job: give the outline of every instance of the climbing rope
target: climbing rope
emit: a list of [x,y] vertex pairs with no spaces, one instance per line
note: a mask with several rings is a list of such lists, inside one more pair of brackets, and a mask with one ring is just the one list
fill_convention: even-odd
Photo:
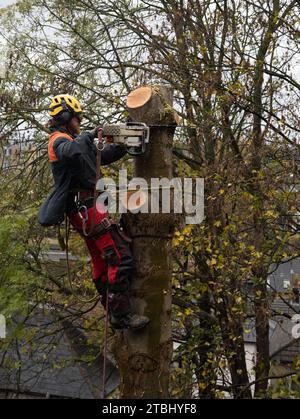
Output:
[[[97,185],[98,181],[101,175],[101,152],[103,148],[102,137],[102,129],[100,129],[98,133],[97,157],[96,168],[97,168],[96,177],[93,200],[93,213],[91,227],[88,233],[85,224],[86,220],[83,220],[83,235],[86,237],[90,237],[93,233],[95,228],[96,220],[96,215]],[[79,301],[86,304],[94,302],[98,300],[100,296],[96,295],[90,299],[84,299],[79,296],[74,289],[72,281],[70,265],[69,254],[70,222],[66,214],[65,219],[65,241],[64,245],[66,254],[67,276],[70,290],[73,296]],[[103,399],[107,398],[106,397],[106,363],[108,340],[108,292],[106,292],[105,313],[105,320],[104,343],[103,368],[102,381],[102,391]],[[61,244],[62,238],[59,230],[59,240]]]
[[[97,301],[99,298],[98,294],[92,298],[87,300],[80,297],[78,295],[74,289],[72,281],[71,274],[69,259],[69,247],[70,223],[66,215],[65,222],[65,247],[66,255],[67,273],[69,288],[73,296],[79,301],[83,303],[91,303]],[[106,360],[107,356],[108,336],[108,292],[106,292],[105,311],[105,319],[104,342],[103,366],[102,383],[102,394],[104,400],[106,397]]]
[[105,312],[105,323],[104,342],[104,347],[103,362],[103,366],[102,385],[102,398],[105,399],[106,397],[106,358],[107,354],[108,338],[108,289],[106,292]]
[[65,217],[65,245],[66,259],[67,275],[69,288],[71,292],[72,295],[80,302],[86,304],[94,302],[98,300],[99,299],[99,295],[97,294],[93,297],[89,299],[84,299],[78,295],[73,286],[73,281],[72,281],[70,265],[69,254],[69,246],[70,226],[70,222],[68,219],[67,214]]
[[[93,233],[95,228],[96,220],[96,216],[97,208],[96,210],[97,192],[97,184],[101,176],[101,151],[103,150],[102,133],[102,129],[99,129],[98,134],[97,156],[96,161],[96,177],[94,190],[93,197],[93,213],[91,227],[89,231],[87,232],[85,224],[87,219],[82,218],[83,224],[83,235],[86,237],[90,237]],[[71,275],[70,265],[69,258],[69,248],[70,222],[66,214],[65,219],[65,246],[66,256],[67,274],[70,290],[73,296],[79,301],[83,303],[91,303],[96,301],[100,297],[97,295],[90,299],[86,300],[78,296],[73,287]]]

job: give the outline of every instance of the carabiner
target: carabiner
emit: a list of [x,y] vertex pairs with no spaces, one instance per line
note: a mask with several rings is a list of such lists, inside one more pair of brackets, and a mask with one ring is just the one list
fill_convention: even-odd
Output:
[[100,143],[98,142],[96,146],[96,147],[99,151],[103,151],[103,150],[105,146],[104,142]]
[[[83,222],[86,222],[89,218],[88,214],[88,210],[86,206],[81,206],[79,209],[79,216]],[[83,211],[84,211],[84,215],[80,212]]]

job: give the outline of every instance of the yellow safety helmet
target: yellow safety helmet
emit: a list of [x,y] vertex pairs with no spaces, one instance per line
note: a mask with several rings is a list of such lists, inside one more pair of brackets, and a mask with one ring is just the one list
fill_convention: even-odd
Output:
[[51,103],[49,108],[51,117],[55,118],[63,116],[66,118],[62,118],[62,122],[69,122],[73,116],[81,117],[83,111],[80,104],[77,99],[70,95],[66,94],[62,94],[56,96],[52,98]]

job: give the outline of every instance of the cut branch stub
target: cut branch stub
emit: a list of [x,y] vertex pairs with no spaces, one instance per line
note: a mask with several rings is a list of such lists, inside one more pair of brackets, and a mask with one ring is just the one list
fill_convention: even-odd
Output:
[[150,99],[152,95],[152,91],[151,87],[146,86],[137,89],[133,91],[128,95],[127,100],[127,107],[133,109],[138,108],[146,104]]
[[143,122],[149,125],[159,125],[168,124],[176,126],[178,122],[178,115],[170,105],[173,99],[173,92],[168,86],[143,86],[131,92],[128,96],[126,105],[132,121],[137,122]]

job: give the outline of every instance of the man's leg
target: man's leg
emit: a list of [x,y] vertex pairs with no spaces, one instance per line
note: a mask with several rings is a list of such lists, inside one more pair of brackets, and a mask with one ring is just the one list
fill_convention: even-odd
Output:
[[146,326],[149,322],[148,317],[133,314],[130,302],[129,290],[130,286],[130,278],[132,271],[133,260],[129,243],[119,234],[117,225],[113,225],[108,232],[98,237],[95,242],[105,261],[108,267],[108,294],[110,321],[113,327],[117,329],[128,328],[137,329]]
[[[129,295],[130,281],[133,261],[129,243],[119,234],[116,225],[112,225],[108,231],[90,238],[86,238],[86,242],[92,259],[93,271],[93,277],[98,290],[101,295],[102,304],[105,306],[106,298],[106,293],[108,290],[108,300],[109,312],[112,326],[116,328],[140,328],[149,323],[149,319],[144,316],[140,316],[132,314]],[[80,229],[82,223],[80,218],[77,213],[71,221],[75,228]],[[107,217],[107,213],[97,212],[96,225],[101,222],[103,218]],[[88,229],[92,217],[93,209],[89,208],[89,221],[87,225]]]
[[[100,300],[102,305],[106,310],[106,300],[108,284],[107,269],[108,269],[107,265],[105,261],[99,252],[99,250],[95,243],[95,240],[91,238],[83,237],[89,251],[91,258],[92,269],[93,281],[98,292],[100,296]],[[78,212],[69,216],[71,223],[76,230],[82,235],[82,221]]]
[[105,261],[101,256],[97,247],[94,240],[86,238],[85,240],[91,257],[92,268],[93,274],[93,281],[98,292],[101,298],[100,300],[103,307],[106,309],[106,301],[108,285],[107,269],[108,269],[107,265]]

